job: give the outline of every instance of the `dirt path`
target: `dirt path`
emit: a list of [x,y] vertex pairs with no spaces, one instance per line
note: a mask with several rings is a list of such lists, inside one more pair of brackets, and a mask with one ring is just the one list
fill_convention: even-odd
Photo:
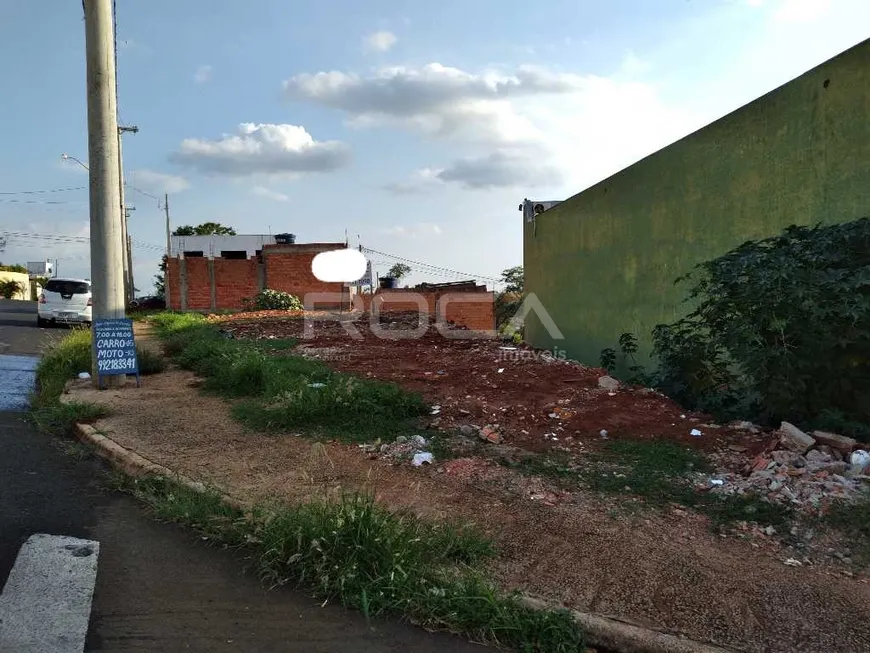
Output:
[[296,436],[269,436],[248,431],[231,419],[227,402],[200,394],[193,375],[179,370],[144,379],[142,387],[97,393],[80,383],[71,389],[72,397],[113,405],[114,414],[97,425],[103,433],[152,460],[247,499],[298,501],[346,490],[369,489],[388,505],[409,507],[431,518],[456,518],[480,523],[497,541],[502,552],[492,571],[505,585],[585,611],[615,616],[741,650],[772,653],[801,651],[862,652],[870,649],[870,588],[865,580],[842,577],[832,566],[792,568],[783,565],[784,553],[775,542],[748,542],[712,535],[701,516],[682,510],[665,515],[630,510],[633,502],[624,500],[622,505],[577,493],[550,506],[534,492],[506,493],[502,485],[486,483],[486,478],[502,470],[470,474],[461,461],[419,469],[368,458],[358,447],[331,443],[321,446]]

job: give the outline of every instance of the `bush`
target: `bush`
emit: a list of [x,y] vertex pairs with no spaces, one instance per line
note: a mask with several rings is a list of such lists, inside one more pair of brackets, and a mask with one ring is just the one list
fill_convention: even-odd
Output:
[[12,299],[23,291],[24,287],[20,282],[9,279],[0,281],[0,297],[7,299]]
[[283,310],[292,311],[303,310],[303,305],[300,299],[296,296],[289,293],[275,290],[265,289],[253,297],[245,300],[246,307],[250,310]]
[[715,260],[701,264],[683,279],[693,283],[687,299],[696,306],[687,317],[671,325],[659,325],[654,331],[654,352],[660,363],[659,386],[689,407],[705,409],[726,417],[748,412],[761,422],[774,423],[784,419],[809,427],[823,427],[834,417],[839,425],[851,425],[851,434],[867,438],[870,419],[870,217],[851,222],[832,226],[790,227],[780,235],[758,241],[749,241]]
[[367,616],[403,616],[427,628],[445,629],[467,635],[474,640],[521,651],[544,653],[580,653],[585,650],[582,629],[566,611],[536,611],[521,604],[515,595],[498,590],[483,574],[480,563],[494,553],[491,543],[476,530],[445,523],[430,523],[410,514],[391,512],[376,504],[370,496],[349,494],[338,500],[264,509],[256,507],[245,514],[224,504],[216,494],[199,494],[165,480],[153,477],[135,481],[125,481],[126,489],[150,505],[158,517],[192,526],[211,540],[229,546],[246,546],[262,578],[271,585],[288,585],[306,588],[318,597],[360,610]]
[[234,417],[260,430],[292,430],[302,428],[351,440],[369,440],[370,436],[381,437],[401,432],[416,418],[427,413],[428,409],[422,398],[395,385],[336,372],[321,362],[297,356],[274,355],[258,341],[239,340],[227,337],[201,317],[192,319],[182,314],[164,314],[153,318],[159,333],[164,340],[166,352],[182,366],[205,378],[205,389],[227,397],[248,399],[233,408]]
[[159,354],[149,349],[145,349],[141,347],[137,347],[137,356],[139,371],[141,375],[151,375],[163,372],[166,368],[166,360]]

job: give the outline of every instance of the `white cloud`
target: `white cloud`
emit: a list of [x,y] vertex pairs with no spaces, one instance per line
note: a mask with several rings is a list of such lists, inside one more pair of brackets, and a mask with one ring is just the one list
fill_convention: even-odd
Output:
[[387,52],[394,46],[397,41],[397,37],[391,31],[378,31],[364,37],[363,42],[363,49],[367,52]]
[[533,151],[510,153],[499,151],[480,157],[470,157],[459,159],[446,168],[438,172],[437,178],[444,182],[456,182],[470,189],[487,189],[503,187],[526,188],[561,186],[562,175],[558,169],[540,161]]
[[224,134],[221,138],[213,140],[188,138],[183,141],[177,151],[170,156],[172,161],[203,173],[239,177],[261,174],[272,175],[290,175],[308,172],[322,172],[335,170],[349,163],[350,151],[347,145],[338,141],[316,141],[303,127],[289,124],[263,124],[243,123],[238,126],[237,134]]
[[194,75],[194,82],[197,84],[202,84],[207,82],[211,79],[213,68],[211,65],[200,65]]
[[423,222],[405,226],[398,225],[390,228],[380,229],[381,233],[385,235],[399,236],[413,238],[432,236],[437,236],[441,234],[442,230],[437,224],[426,222]]
[[[580,186],[591,184],[701,126],[702,118],[664,103],[653,85],[627,79],[560,73],[538,67],[521,66],[511,76],[495,72],[471,72],[434,63],[420,68],[387,68],[368,76],[337,72],[298,75],[284,84],[288,99],[312,102],[343,111],[353,126],[397,125],[419,131],[427,137],[447,140],[457,146],[457,160],[445,167],[426,169],[429,175],[387,185],[385,189],[395,194],[419,193],[439,187],[434,181],[458,183],[467,188],[524,187],[548,187],[557,192],[576,192]],[[635,57],[624,66],[637,72],[645,66]]]
[[535,136],[533,126],[511,110],[510,102],[532,97],[567,95],[581,91],[587,83],[586,79],[577,75],[554,73],[536,66],[522,66],[511,76],[494,73],[471,73],[437,63],[432,63],[418,69],[402,67],[385,68],[368,77],[335,71],[295,76],[283,83],[287,99],[309,101],[346,112],[353,126],[364,127],[385,123],[401,124],[422,130],[432,136],[471,139],[500,144],[513,142]]
[[434,189],[441,185],[441,181],[438,176],[442,170],[435,168],[425,168],[417,171],[406,181],[388,183],[382,188],[396,195],[413,195],[425,193]]
[[149,191],[163,193],[177,193],[187,189],[190,185],[187,179],[181,176],[164,173],[146,169],[139,169],[130,173],[130,178],[133,184]]
[[259,185],[252,188],[251,192],[260,197],[280,202],[286,202],[290,200],[289,196],[283,193]]

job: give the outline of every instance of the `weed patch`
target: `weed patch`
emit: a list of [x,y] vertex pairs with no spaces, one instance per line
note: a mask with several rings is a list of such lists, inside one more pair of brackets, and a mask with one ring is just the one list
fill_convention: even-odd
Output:
[[40,430],[53,435],[67,435],[72,433],[76,423],[91,423],[100,418],[107,416],[110,412],[108,408],[99,405],[83,402],[77,402],[63,403],[56,401],[51,403],[43,403],[33,408],[31,412],[31,418],[33,422]]
[[149,349],[137,347],[137,356],[139,371],[141,375],[151,375],[163,372],[167,366],[165,359],[159,354]]
[[823,518],[826,524],[842,532],[851,540],[851,544],[861,562],[865,564],[870,564],[870,498],[865,498],[860,501],[836,504],[827,515]]
[[199,494],[160,478],[127,481],[127,489],[147,503],[159,518],[191,525],[217,544],[249,548],[262,579],[273,586],[288,585],[306,588],[324,599],[363,611],[366,616],[403,616],[425,627],[444,629],[470,636],[474,640],[531,652],[550,653],[578,653],[584,650],[583,633],[566,611],[538,612],[523,606],[514,595],[504,593],[487,580],[477,565],[494,553],[490,542],[473,529],[426,522],[412,515],[390,512],[376,505],[370,497],[351,494],[336,501],[270,509],[256,509],[246,514],[222,504],[217,494]]
[[154,322],[158,332],[164,340],[166,352],[175,358],[179,364],[205,378],[204,389],[225,397],[244,400],[233,407],[233,416],[256,430],[281,431],[300,429],[353,441],[367,441],[374,437],[384,437],[405,432],[428,410],[420,395],[406,391],[394,384],[360,378],[336,372],[321,362],[291,355],[274,356],[271,348],[290,347],[292,341],[249,341],[230,338],[201,318],[183,314],[160,314]]

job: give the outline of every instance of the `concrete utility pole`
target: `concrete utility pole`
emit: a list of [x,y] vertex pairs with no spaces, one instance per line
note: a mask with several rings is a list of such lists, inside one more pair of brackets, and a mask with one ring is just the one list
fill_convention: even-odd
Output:
[[[116,70],[113,27],[112,0],[83,0],[86,38],[89,171],[91,262],[91,275],[94,319],[125,318],[123,247],[122,231],[123,227],[120,192],[119,134],[117,121]],[[92,381],[97,386],[96,346],[92,346]],[[123,376],[109,376],[109,386],[120,386],[125,380]]]
[[170,309],[169,274],[169,261],[171,257],[171,233],[169,208],[168,193],[165,193],[164,202],[165,218],[166,240],[166,253],[167,259],[166,264],[166,268],[164,272],[164,299],[166,309]]
[[129,303],[134,297],[134,291],[132,267],[132,251],[130,245],[130,240],[128,226],[128,222],[129,216],[128,211],[134,209],[126,207],[124,175],[123,168],[122,135],[125,133],[138,133],[139,129],[134,125],[132,126],[118,126],[118,154],[119,176],[120,202],[122,221],[122,241],[124,249],[124,277],[125,299]]

